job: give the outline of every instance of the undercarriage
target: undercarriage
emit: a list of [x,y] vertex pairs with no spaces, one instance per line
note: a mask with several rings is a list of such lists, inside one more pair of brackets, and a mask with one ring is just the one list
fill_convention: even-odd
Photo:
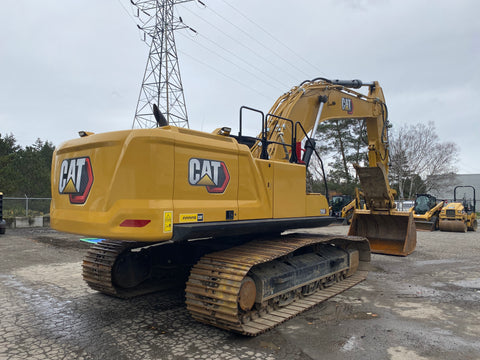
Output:
[[105,240],[91,247],[83,261],[83,278],[91,288],[106,294],[122,298],[128,298],[176,286],[185,286],[186,305],[193,318],[201,322],[245,335],[254,336],[268,330],[364,280],[367,276],[370,259],[370,248],[366,238],[351,236],[331,236],[308,234],[290,234],[259,240],[246,238],[236,239],[232,244],[232,239],[203,240],[155,245],[143,243]]

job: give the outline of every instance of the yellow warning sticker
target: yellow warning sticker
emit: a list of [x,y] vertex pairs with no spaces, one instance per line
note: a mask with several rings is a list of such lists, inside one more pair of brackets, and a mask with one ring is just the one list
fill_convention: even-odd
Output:
[[168,233],[172,232],[173,228],[173,211],[164,211],[164,224],[163,229],[164,233]]
[[201,222],[203,221],[203,214],[199,214],[195,213],[193,214],[180,214],[179,218],[179,222],[182,223]]

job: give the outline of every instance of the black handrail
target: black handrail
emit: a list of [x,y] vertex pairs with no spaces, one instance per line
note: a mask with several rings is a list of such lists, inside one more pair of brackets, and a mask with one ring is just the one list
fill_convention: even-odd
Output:
[[240,108],[239,131],[239,137],[243,136],[242,135],[242,124],[243,120],[242,115],[242,110],[245,109],[255,112],[260,113],[262,117],[262,128],[261,139],[256,138],[258,139],[256,140],[261,140],[262,144],[261,143],[262,147],[260,158],[263,159],[268,159],[268,155],[266,143],[266,124],[265,117],[264,113],[260,110],[253,108],[252,108],[245,106],[241,106]]
[[476,198],[475,189],[474,187],[470,185],[465,185],[467,186],[456,186],[454,189],[454,202],[456,202],[456,194],[457,188],[472,188],[473,190],[473,212],[476,212]]
[[260,110],[253,108],[252,108],[245,106],[241,106],[240,109],[239,128],[239,136],[242,136],[242,110],[245,109],[255,112],[260,113],[262,117],[262,134],[264,131],[264,127],[265,129],[264,122],[265,116],[263,112]]
[[[325,188],[325,194],[328,202],[329,196],[328,187],[323,162],[315,147],[315,140],[311,139],[300,122],[295,122],[290,119],[269,113],[265,116],[263,112],[257,109],[244,106],[240,106],[239,137],[242,137],[242,124],[243,120],[242,115],[244,109],[259,113],[262,117],[262,127],[261,138],[255,138],[261,141],[262,148],[260,158],[265,159],[269,158],[267,149],[269,144],[277,144],[291,147],[292,151],[289,161],[292,163],[298,163],[300,159],[297,158],[296,147],[298,128],[299,126],[305,137],[308,145],[319,160],[320,162]],[[267,127],[268,117],[272,117],[286,121],[290,123],[292,127],[292,131],[291,144],[282,143],[268,140],[267,137]],[[271,133],[273,134],[273,130],[276,128],[276,124]]]

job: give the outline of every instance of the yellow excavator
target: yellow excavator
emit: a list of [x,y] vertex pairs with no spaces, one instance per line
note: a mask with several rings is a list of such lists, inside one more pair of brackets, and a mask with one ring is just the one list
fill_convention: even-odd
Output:
[[[82,131],[79,138],[65,142],[55,150],[52,162],[51,226],[55,229],[104,239],[89,249],[83,262],[83,278],[91,288],[110,295],[125,298],[157,290],[172,283],[184,281],[187,309],[197,321],[246,335],[257,335],[366,279],[370,257],[369,239],[378,245],[383,240],[398,243],[392,251],[414,248],[416,237],[408,231],[413,223],[412,216],[400,216],[394,211],[393,198],[386,176],[388,160],[387,142],[387,109],[379,82],[363,83],[358,80],[339,81],[319,78],[301,83],[279,98],[267,115],[258,110],[241,107],[238,135],[233,135],[230,128],[224,127],[208,133],[170,126],[154,105],[158,127],[96,134]],[[369,168],[357,168],[371,210],[355,216],[350,236],[298,233],[280,234],[286,230],[326,226],[335,221],[329,214],[328,195],[306,192],[306,171],[312,155],[316,155],[314,136],[319,122],[335,118],[358,118],[367,121],[369,145]],[[258,137],[245,136],[241,131],[245,112],[252,112],[258,116],[262,129]],[[366,95],[354,90],[362,87],[369,89]]]
[[417,231],[434,231],[439,229],[439,216],[442,209],[444,205],[444,201],[439,201],[433,196],[429,194],[416,194],[414,206],[410,210],[413,215]]
[[[441,231],[461,232],[472,231],[476,231],[478,226],[477,224],[476,211],[476,203],[475,188],[472,186],[456,186],[454,189],[454,201],[446,205],[441,211],[439,217],[439,227]],[[471,188],[473,192],[473,201],[469,201],[464,197],[463,202],[457,202],[457,188]]]
[[366,209],[363,192],[358,189],[359,188],[355,188],[355,196],[353,200],[342,208],[340,217],[344,219],[344,224],[346,224],[350,225],[352,220],[352,219],[355,209]]

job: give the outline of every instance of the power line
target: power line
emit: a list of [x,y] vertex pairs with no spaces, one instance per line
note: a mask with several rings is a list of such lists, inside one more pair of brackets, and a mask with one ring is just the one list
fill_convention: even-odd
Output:
[[[197,35],[218,47],[224,51],[234,56],[239,60],[249,66],[258,71],[262,75],[272,80],[282,87],[286,86],[275,78],[268,74],[264,72],[259,68],[240,57],[236,57],[236,54],[215,42],[209,39],[201,34],[197,32]],[[218,57],[219,57],[232,64],[238,68],[248,73],[258,79],[259,74],[256,74],[250,70],[243,67],[222,55],[219,54],[205,45],[198,42],[195,42],[190,38],[180,33],[184,37],[207,50]],[[267,85],[279,91],[279,88],[266,81],[262,81]]]
[[260,92],[254,88],[246,84],[231,76],[220,71],[216,68],[211,65],[204,62],[200,60],[196,57],[190,55],[184,52],[185,51],[178,50],[178,52],[185,56],[186,56],[208,68],[221,75],[227,78],[248,89],[269,100],[271,100],[271,98]]
[[310,75],[306,73],[301,69],[294,64],[285,59],[278,53],[277,52],[261,43],[258,39],[248,33],[240,27],[224,17],[214,10],[208,7],[207,8],[207,9],[230,24],[243,33],[255,42],[261,46],[266,48],[276,56],[286,63],[288,65],[300,72],[304,74],[304,76],[305,76],[309,77]]
[[[199,16],[195,13],[183,6],[183,9],[188,11],[193,15],[209,25],[220,33],[229,38],[235,43],[245,48],[262,60],[271,66],[276,68],[284,74],[288,74],[292,79],[298,80],[297,76],[294,75],[283,68],[270,61],[267,57],[263,56],[253,49],[237,39],[226,33],[224,29],[222,29],[208,21],[204,18]],[[261,44],[262,48],[264,46]]]
[[266,34],[272,39],[284,47],[306,64],[310,66],[316,71],[318,71],[321,76],[322,72],[318,69],[316,65],[313,64],[304,58],[298,55],[297,52],[288,46],[283,42],[277,39],[277,38],[264,28],[244,14],[239,10],[236,8],[231,4],[225,0],[222,0],[225,4],[231,8],[248,21],[264,32]]
[[125,7],[121,1],[122,0],[117,0],[117,1],[123,9],[136,25],[136,21],[133,16],[130,12],[129,13],[126,7]]

